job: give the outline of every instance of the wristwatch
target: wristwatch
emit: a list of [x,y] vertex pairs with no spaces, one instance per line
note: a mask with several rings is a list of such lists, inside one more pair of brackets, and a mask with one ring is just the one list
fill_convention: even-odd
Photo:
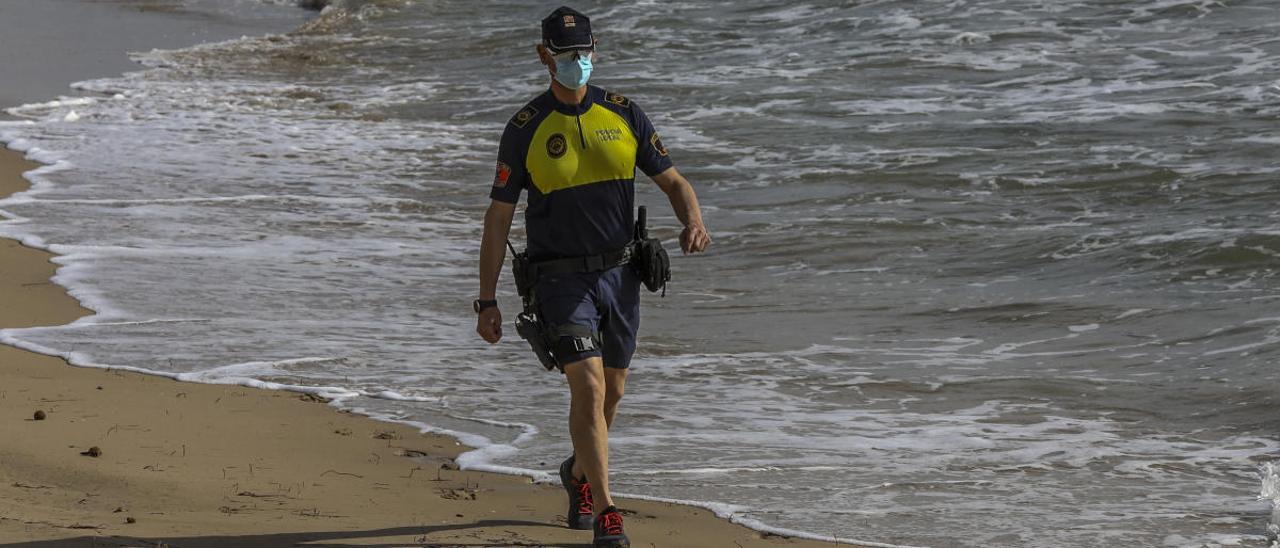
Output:
[[478,314],[484,310],[488,308],[497,306],[497,299],[489,300],[481,299],[477,299],[473,301],[473,307],[474,311]]

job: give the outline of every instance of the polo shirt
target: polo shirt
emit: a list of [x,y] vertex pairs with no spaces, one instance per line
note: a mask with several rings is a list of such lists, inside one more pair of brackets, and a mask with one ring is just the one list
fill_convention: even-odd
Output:
[[559,102],[549,89],[529,102],[508,121],[501,139],[491,199],[516,204],[522,191],[528,190],[528,202],[525,214],[529,256],[533,261],[594,255],[620,249],[632,240],[634,221],[634,180],[637,167],[648,176],[658,175],[673,165],[653,125],[639,106],[624,96],[590,85],[581,104],[570,105]]

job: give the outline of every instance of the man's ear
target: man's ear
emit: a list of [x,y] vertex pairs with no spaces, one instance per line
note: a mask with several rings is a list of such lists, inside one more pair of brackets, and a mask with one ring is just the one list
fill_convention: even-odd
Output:
[[553,60],[547,47],[543,44],[539,43],[540,44],[536,44],[536,49],[540,62],[545,65],[549,66],[553,64]]

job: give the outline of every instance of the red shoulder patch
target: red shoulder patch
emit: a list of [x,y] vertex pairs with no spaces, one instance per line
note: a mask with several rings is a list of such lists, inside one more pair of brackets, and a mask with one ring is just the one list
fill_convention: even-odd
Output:
[[493,186],[499,188],[505,187],[509,179],[511,172],[511,167],[499,160],[496,165],[496,171]]

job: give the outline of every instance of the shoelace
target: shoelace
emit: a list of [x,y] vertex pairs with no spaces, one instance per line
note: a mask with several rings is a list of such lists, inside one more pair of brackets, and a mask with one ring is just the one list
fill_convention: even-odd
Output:
[[577,484],[578,498],[578,512],[581,514],[587,514],[589,515],[594,513],[593,506],[593,502],[589,483],[584,481]]
[[623,527],[623,521],[621,515],[616,512],[607,512],[599,517],[601,523],[601,527],[604,533],[608,535],[617,535],[624,534]]

